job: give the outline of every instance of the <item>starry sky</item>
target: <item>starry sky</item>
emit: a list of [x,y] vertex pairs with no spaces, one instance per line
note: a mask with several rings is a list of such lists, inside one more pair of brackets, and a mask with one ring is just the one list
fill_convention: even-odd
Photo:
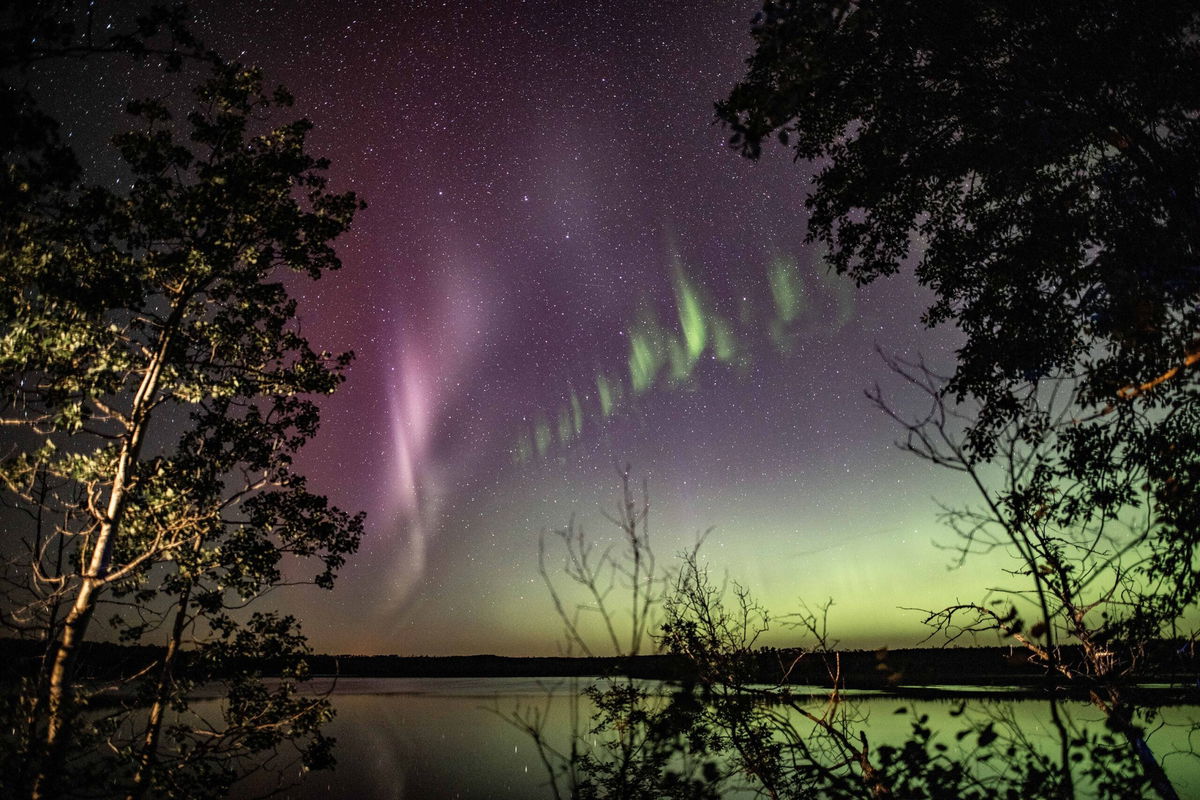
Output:
[[[896,386],[874,349],[949,364],[957,337],[953,330],[925,330],[918,318],[929,297],[906,275],[860,289],[826,271],[820,251],[806,245],[803,201],[808,171],[778,147],[753,164],[730,150],[711,106],[740,79],[756,2],[465,2],[198,1],[191,4],[200,36],[225,54],[262,67],[297,96],[296,111],[314,120],[310,150],[332,159],[332,188],[355,190],[370,204],[339,244],[344,270],[296,288],[304,331],[315,347],[358,353],[342,391],[322,403],[324,425],[299,462],[314,486],[343,508],[368,512],[367,535],[331,593],[309,588],[277,592],[274,600],[300,616],[314,647],[325,652],[542,655],[558,653],[562,631],[537,571],[539,533],[575,521],[602,544],[618,533],[599,513],[616,501],[618,464],[650,486],[652,537],[661,565],[711,529],[701,554],[715,574],[742,582],[777,615],[833,597],[830,632],[847,647],[909,646],[926,635],[915,608],[981,598],[996,567],[979,558],[956,570],[934,499],[959,504],[971,496],[953,477],[896,450],[897,429],[862,394],[875,383]],[[126,73],[92,70],[96,102],[117,109],[130,90]],[[79,117],[69,131],[81,144],[104,134]],[[766,643],[792,644],[796,634],[780,628]]]

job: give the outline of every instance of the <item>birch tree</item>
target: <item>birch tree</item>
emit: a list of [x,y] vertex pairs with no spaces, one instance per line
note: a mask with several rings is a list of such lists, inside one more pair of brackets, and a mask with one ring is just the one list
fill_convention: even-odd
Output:
[[[128,191],[85,185],[78,163],[32,95],[8,82],[1,89],[14,123],[3,135],[5,170],[0,181],[0,415],[6,444],[0,456],[0,487],[27,525],[4,542],[6,591],[0,613],[7,628],[46,641],[44,664],[21,704],[4,779],[16,793],[37,796],[69,795],[73,744],[89,732],[75,688],[80,645],[93,633],[102,604],[114,603],[113,636],[167,646],[141,690],[151,714],[136,742],[109,740],[118,758],[106,778],[140,796],[150,787],[166,797],[218,793],[239,774],[231,757],[197,770],[202,757],[242,755],[296,737],[311,737],[313,763],[329,754],[317,732],[327,707],[297,698],[293,680],[270,692],[257,682],[253,657],[282,657],[285,678],[302,678],[305,646],[294,617],[238,611],[276,585],[307,579],[327,588],[362,534],[362,517],[341,511],[312,491],[293,467],[294,454],[317,430],[319,415],[313,396],[333,392],[353,355],[314,350],[302,335],[283,275],[313,280],[341,265],[332,246],[362,204],[353,194],[330,192],[323,173],[328,163],[306,151],[310,122],[264,123],[292,102],[286,90],[265,88],[260,72],[204,55],[213,68],[181,110],[154,99],[129,104],[131,129],[112,138],[132,179]],[[183,703],[190,679],[226,679],[231,692],[222,730],[174,726],[172,758],[161,758],[164,708]],[[292,558],[315,560],[316,570],[285,564]],[[189,652],[187,675],[180,668],[181,650]]]

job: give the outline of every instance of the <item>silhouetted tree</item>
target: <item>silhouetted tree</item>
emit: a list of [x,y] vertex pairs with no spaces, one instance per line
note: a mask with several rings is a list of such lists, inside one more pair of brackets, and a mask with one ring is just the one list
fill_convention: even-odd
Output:
[[[661,709],[653,690],[624,671],[585,684],[569,681],[567,704],[573,726],[569,742],[553,741],[545,735],[550,699],[544,707],[530,706],[507,712],[497,709],[501,717],[531,737],[548,775],[553,798],[714,798],[720,795],[698,776],[699,764],[688,758],[693,754],[679,747],[678,737],[663,736]],[[622,489],[613,513],[604,515],[619,531],[617,542],[606,546],[587,535],[574,520],[548,538],[561,542],[562,574],[548,565],[547,535],[539,540],[539,570],[563,626],[565,654],[593,656],[606,649],[623,661],[643,653],[650,642],[668,578],[655,556],[650,537],[650,504],[648,488],[644,482],[640,498],[634,495],[627,466],[618,473]],[[599,618],[601,634],[593,634],[583,617]],[[584,700],[591,705],[590,725],[583,707]]]
[[[1071,732],[1062,764],[1004,719],[965,717],[953,737],[932,727],[928,716],[911,710],[910,736],[902,742],[876,740],[865,707],[846,695],[840,655],[828,635],[827,605],[784,617],[783,622],[796,628],[807,647],[790,651],[787,659],[756,644],[771,622],[767,611],[739,584],[715,580],[700,559],[697,545],[669,569],[640,572],[652,586],[649,613],[661,623],[654,641],[660,651],[684,660],[683,678],[654,687],[618,674],[597,680],[581,690],[591,707],[590,725],[572,704],[573,731],[568,741],[552,741],[545,731],[550,708],[529,707],[503,717],[530,735],[549,773],[553,797],[625,799],[722,797],[730,792],[773,798],[842,798],[859,800],[961,798],[1061,798],[1073,796],[1076,776],[1083,780],[1091,796],[1117,799],[1143,795],[1147,782],[1134,754],[1111,735],[1061,722]],[[625,608],[644,608],[645,591],[632,607],[631,563],[650,546],[643,529],[649,503],[633,504],[624,475],[623,501],[614,519],[629,546],[622,554],[587,539],[573,523],[560,533],[566,552],[564,574],[584,598],[577,609],[611,620],[604,636],[619,654],[625,652],[627,626],[621,622]],[[587,653],[594,650],[566,598],[572,593],[559,586],[546,566],[544,546],[542,568],[569,640]],[[791,674],[812,662],[827,674],[830,690],[824,695],[788,685]],[[880,652],[878,666],[886,670],[886,653]]]
[[[1130,698],[1137,682],[1157,679],[1151,648],[1164,633],[1175,634],[1188,599],[1178,586],[1147,582],[1144,568],[1176,544],[1160,535],[1142,473],[1133,464],[1108,463],[1106,472],[1097,467],[1088,482],[1064,480],[1058,466],[1059,436],[1073,427],[1071,392],[1043,379],[1037,408],[1052,423],[1043,439],[1030,442],[1018,420],[996,430],[996,455],[985,465],[968,455],[964,431],[977,417],[945,396],[946,379],[923,364],[886,359],[909,386],[922,392],[929,405],[923,413],[907,415],[890,406],[878,387],[868,395],[907,430],[900,447],[948,470],[961,473],[977,492],[977,501],[961,507],[944,507],[941,516],[958,535],[961,559],[992,552],[1008,553],[1016,563],[987,601],[964,602],[928,613],[927,621],[951,643],[965,636],[994,631],[1014,640],[1045,668],[1048,685],[1084,695],[1105,714],[1109,728],[1121,735],[1147,782],[1162,797],[1176,797],[1175,790],[1147,743],[1145,731],[1155,711],[1139,707]],[[1100,515],[1070,513],[1097,486],[1113,483],[1138,484],[1143,477],[1138,502]],[[1063,721],[1056,694],[1050,693],[1050,712],[1059,737],[1062,775],[1071,780],[1072,743],[1077,735]],[[1065,658],[1060,646],[1074,644]]]
[[[757,45],[746,77],[717,108],[742,153],[755,158],[773,133],[816,172],[806,203],[810,238],[828,245],[831,267],[863,284],[914,263],[918,278],[936,294],[925,320],[953,323],[967,335],[946,391],[981,401],[966,443],[973,458],[992,456],[998,429],[1017,416],[1035,438],[1047,423],[1028,411],[1030,388],[1044,377],[1072,376],[1082,422],[1064,443],[1073,472],[1083,476],[1135,405],[1153,409],[1161,424],[1120,434],[1121,456],[1151,467],[1156,496],[1185,557],[1196,543],[1195,490],[1198,477],[1194,366],[1200,358],[1200,194],[1200,13],[1192,2],[1071,2],[1048,4],[988,2],[804,0],[766,4],[752,31]],[[1119,491],[1097,489],[1094,500],[1103,508],[1124,500]]]
[[[265,90],[260,73],[205,52],[183,29],[179,12],[156,9],[126,32],[96,41],[82,7],[37,3],[5,10],[2,100],[7,118],[1,138],[5,170],[0,177],[0,413],[9,444],[0,456],[0,488],[30,524],[19,540],[6,541],[5,591],[0,617],[9,628],[47,641],[45,664],[20,698],[8,698],[0,781],[10,796],[129,792],[131,796],[220,796],[247,765],[245,756],[295,739],[312,765],[328,763],[328,742],[318,733],[329,707],[295,695],[306,646],[293,617],[236,611],[285,580],[284,558],[317,559],[316,584],[327,588],[362,534],[362,517],[346,514],[311,492],[292,466],[294,454],[318,428],[318,409],[308,395],[333,392],[351,356],[313,351],[298,330],[296,307],[279,278],[288,271],[314,279],[340,265],[330,242],[346,229],[360,204],[353,194],[329,193],[322,173],[328,164],[305,151],[306,119],[266,128],[268,112],[292,104],[284,89]],[[160,101],[132,101],[127,109],[134,129],[112,137],[132,180],[124,193],[88,184],[53,120],[15,79],[36,60],[102,54],[158,57],[173,71],[187,59],[212,65],[182,113]],[[76,691],[79,649],[102,602],[116,605],[111,624],[125,642],[153,636],[167,648],[136,690],[149,709],[133,738],[108,715],[82,715]],[[166,719],[185,708],[192,684],[213,678],[228,683],[223,727]],[[257,680],[264,657],[274,656],[285,680],[270,689]],[[111,758],[85,752],[99,740]]]
[[[1127,674],[1142,642],[1174,633],[1200,592],[1194,557],[1200,538],[1200,395],[1195,370],[1200,354],[1200,13],[1193,2],[1068,2],[1054,4],[926,1],[864,2],[767,2],[753,29],[756,45],[746,77],[717,108],[742,153],[754,159],[772,134],[815,172],[806,205],[810,239],[827,245],[831,267],[863,284],[912,264],[919,280],[936,294],[925,321],[955,324],[965,336],[954,371],[942,381],[919,369],[907,374],[935,400],[930,417],[904,420],[917,453],[975,477],[987,502],[982,513],[958,510],[952,516],[973,548],[997,530],[1004,544],[1016,547],[1040,609],[1021,635],[1061,674],[1050,652],[1061,636],[1081,642],[1091,661],[1079,670],[1093,681]],[[1002,631],[1024,621],[971,606]],[[1137,748],[1137,734],[1115,710],[1112,719]],[[1148,777],[1165,797],[1172,793],[1147,761]]]
[[991,427],[1019,410],[1022,388],[1042,376],[1083,366],[1079,399],[1102,407],[1162,376],[1197,353],[1200,143],[1200,38],[1200,13],[1192,2],[1066,2],[1050,4],[992,2],[800,0],[766,4],[752,31],[757,45],[746,77],[717,108],[743,155],[758,157],[765,138],[774,133],[816,172],[806,204],[810,237],[829,246],[831,266],[863,283],[895,272],[911,259],[921,281],[937,292],[928,322],[954,321],[967,335],[950,391],[986,400],[985,414],[973,431],[972,446],[986,455]]

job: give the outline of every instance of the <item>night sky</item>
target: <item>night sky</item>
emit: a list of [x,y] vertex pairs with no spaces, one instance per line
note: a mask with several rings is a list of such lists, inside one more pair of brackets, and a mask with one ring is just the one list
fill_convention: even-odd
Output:
[[[803,199],[808,172],[778,146],[752,164],[731,151],[711,107],[742,76],[755,2],[251,2],[193,2],[200,37],[227,55],[260,66],[297,96],[297,112],[314,120],[310,150],[332,159],[331,186],[358,192],[370,204],[339,244],[344,270],[298,288],[303,331],[315,347],[358,353],[342,391],[322,403],[324,426],[300,460],[314,487],[343,508],[368,512],[367,537],[330,594],[313,588],[278,591],[270,600],[299,615],[315,649],[329,652],[554,654],[562,636],[537,571],[538,532],[576,520],[601,542],[617,533],[598,513],[615,500],[617,463],[650,480],[654,547],[662,564],[712,527],[703,552],[713,571],[744,583],[777,615],[832,597],[831,632],[847,647],[909,646],[925,635],[915,608],[981,598],[996,569],[979,558],[951,571],[953,535],[938,522],[936,499],[955,504],[971,496],[952,477],[896,450],[897,427],[862,396],[874,382],[895,385],[874,349],[949,363],[955,331],[925,329],[918,319],[928,297],[905,275],[862,289],[825,271],[820,252],[805,245]],[[126,66],[92,65],[90,100],[114,111],[131,90]],[[79,143],[106,132],[78,118],[69,129]],[[111,151],[88,151],[94,164],[113,158]],[[782,629],[768,643],[796,641]]]

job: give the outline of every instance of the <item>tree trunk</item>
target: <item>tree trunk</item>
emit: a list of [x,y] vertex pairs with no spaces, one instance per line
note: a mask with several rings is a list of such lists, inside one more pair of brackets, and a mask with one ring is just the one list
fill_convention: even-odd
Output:
[[74,602],[65,620],[60,641],[52,648],[53,654],[48,693],[48,727],[44,744],[44,759],[33,782],[32,795],[35,800],[44,796],[53,796],[55,792],[48,782],[61,774],[69,741],[69,730],[72,716],[73,694],[71,681],[78,645],[83,639],[95,607],[95,593],[101,582],[86,575],[81,583]]
[[48,725],[43,751],[44,757],[33,783],[32,796],[35,800],[53,793],[46,785],[62,773],[69,745],[74,702],[71,680],[79,643],[83,641],[95,609],[98,593],[108,581],[113,546],[127,502],[132,479],[132,467],[137,462],[161,374],[176,326],[182,316],[184,305],[182,301],[173,312],[164,329],[133,400],[129,428],[118,458],[110,495],[98,535],[71,608],[65,619],[61,639],[52,652],[48,691]]

